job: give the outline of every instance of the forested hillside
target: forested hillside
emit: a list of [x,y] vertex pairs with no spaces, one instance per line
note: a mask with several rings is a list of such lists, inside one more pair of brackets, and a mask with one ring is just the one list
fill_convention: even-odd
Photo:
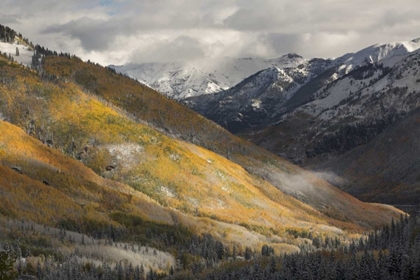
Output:
[[319,243],[320,250],[315,253],[286,255],[280,257],[271,255],[262,248],[262,258],[252,262],[244,262],[226,266],[215,272],[203,275],[201,279],[321,279],[418,279],[420,275],[419,261],[420,257],[420,218],[416,215],[400,218],[399,222],[394,222],[389,226],[383,227],[381,231],[374,232],[349,245],[340,248],[333,240],[325,240]]
[[[264,251],[277,254],[318,251],[320,240],[328,239],[344,245],[349,244],[367,230],[377,229],[400,215],[401,211],[386,205],[364,203],[337,189],[314,175],[295,166],[276,156],[234,136],[212,122],[137,82],[96,64],[83,62],[77,57],[35,46],[31,65],[16,63],[17,53],[0,56],[0,192],[2,200],[0,207],[0,247],[7,252],[6,263],[12,263],[14,272],[43,279],[157,279],[173,274],[181,278],[213,269],[234,260],[258,258],[260,248],[265,247]],[[16,35],[12,46],[26,43]]]

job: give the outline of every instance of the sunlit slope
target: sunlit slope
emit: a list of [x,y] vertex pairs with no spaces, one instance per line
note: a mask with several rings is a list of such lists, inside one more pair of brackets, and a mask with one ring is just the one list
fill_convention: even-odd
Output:
[[124,211],[139,215],[144,218],[171,224],[173,223],[171,215],[155,202],[141,193],[132,191],[125,185],[101,177],[78,161],[64,156],[60,152],[48,147],[27,134],[19,128],[5,121],[0,121],[0,150],[1,186],[3,191],[2,202],[2,213],[15,218],[27,218],[37,222],[54,225],[59,221],[68,219],[81,221],[85,218],[95,220],[99,223],[107,220],[105,213],[112,211]]
[[[297,247],[282,243],[292,239],[287,230],[296,232],[312,232],[317,235],[322,234],[337,234],[344,236],[338,229],[328,226],[322,218],[312,216],[295,208],[302,215],[307,215],[308,221],[288,215],[291,209],[285,207],[284,212],[276,214],[285,224],[259,226],[251,221],[242,226],[219,221],[209,218],[184,214],[169,207],[165,207],[127,186],[99,176],[77,161],[64,156],[60,152],[48,147],[8,122],[0,121],[0,189],[2,200],[0,207],[0,216],[18,219],[31,220],[48,226],[69,228],[92,236],[111,226],[125,230],[134,226],[138,226],[131,230],[132,238],[156,246],[161,244],[151,239],[145,239],[144,232],[151,231],[159,234],[170,234],[174,232],[185,234],[200,234],[209,233],[214,235],[225,243],[258,248],[263,244],[269,244],[283,252],[297,251]],[[267,213],[262,212],[261,222],[268,220]],[[271,207],[279,209],[272,201]],[[316,224],[308,220],[322,223]]]
[[[44,145],[39,141],[29,136],[19,128],[7,122],[0,121],[0,185],[0,191],[2,199],[0,206],[0,216],[21,220],[30,220],[42,224],[50,226],[76,230],[85,234],[96,235],[111,225],[122,230],[130,229],[131,238],[156,246],[161,246],[160,242],[146,237],[153,231],[158,235],[167,234],[182,234],[184,239],[194,234],[212,233],[227,244],[245,245],[258,247],[263,243],[272,243],[271,239],[255,232],[250,232],[244,227],[221,222],[202,217],[194,217],[169,208],[163,207],[140,192],[136,191],[129,187],[100,177],[82,164],[73,159],[67,158],[59,152]],[[296,250],[296,247],[280,244],[272,244],[280,250]],[[328,233],[328,229],[320,228],[320,232]],[[183,240],[175,239],[173,245]]]
[[116,74],[111,71],[96,65],[85,63],[77,59],[71,59],[64,57],[47,57],[44,67],[50,78],[58,78],[66,82],[73,81],[80,85],[87,91],[102,99],[112,106],[123,109],[133,120],[142,122],[158,129],[167,135],[173,136],[200,145],[217,153],[240,165],[249,173],[254,174],[257,178],[262,179],[284,192],[311,206],[322,213],[345,222],[349,221],[367,227],[389,220],[389,213],[380,206],[363,204],[307,172],[270,153],[232,135],[217,125],[207,120],[185,107],[134,81]]
[[[91,171],[87,175],[95,184],[108,185],[116,181],[124,183],[154,199],[164,206],[170,206],[192,215],[209,217],[231,223],[260,227],[264,229],[281,230],[289,226],[295,226],[296,220],[303,221],[298,227],[307,227],[307,223],[329,223],[328,219],[312,208],[281,192],[265,181],[250,175],[240,166],[214,153],[194,145],[169,138],[156,131],[122,116],[93,97],[86,94],[76,86],[70,83],[41,83],[34,74],[22,70],[26,74],[13,77],[13,84],[1,86],[2,100],[7,100],[7,104],[1,109],[6,118],[23,128],[30,134],[57,148],[78,158],[98,174],[111,180],[106,181]],[[66,168],[75,176],[80,176],[87,172],[82,163],[75,161],[76,166],[58,167],[53,168],[52,172]],[[28,160],[23,160],[21,165],[34,159],[36,153],[31,149],[21,145]],[[47,153],[42,155],[42,160],[47,163],[54,163],[54,159]],[[93,197],[86,197],[81,203],[87,203]],[[8,69],[14,73],[21,69]],[[10,137],[8,132],[4,137]]]

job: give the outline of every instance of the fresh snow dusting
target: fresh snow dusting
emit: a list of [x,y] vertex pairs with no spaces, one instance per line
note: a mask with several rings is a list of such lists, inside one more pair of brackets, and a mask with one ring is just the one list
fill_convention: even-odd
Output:
[[354,54],[349,56],[347,60],[345,60],[343,64],[339,69],[347,73],[356,67],[362,65],[369,63],[375,63],[387,59],[389,59],[386,66],[391,67],[397,62],[404,58],[403,56],[420,48],[420,44],[417,40],[413,40],[408,42],[397,42],[386,44],[376,44],[366,48]]
[[[6,53],[9,57],[9,54],[13,57],[15,61],[26,66],[31,66],[32,62],[32,57],[34,53],[28,46],[23,45],[15,43],[11,44],[11,43],[0,42],[0,50],[2,54]],[[18,48],[19,52],[19,56],[16,56],[16,48]]]
[[160,186],[159,188],[160,192],[161,192],[166,196],[171,198],[175,198],[176,196],[175,192],[168,188],[164,186]]
[[117,161],[119,163],[126,167],[130,167],[139,160],[139,155],[144,151],[143,147],[137,144],[131,143],[127,143],[125,144],[114,144],[106,145],[106,148],[109,152]]
[[[294,112],[284,115],[282,119],[287,119],[292,117],[298,112],[303,112],[323,120],[331,120],[340,116],[351,116],[355,118],[364,118],[361,105],[357,103],[350,106],[346,104],[345,100],[351,98],[355,99],[355,94],[359,92],[361,97],[368,97],[373,94],[385,91],[390,87],[407,87],[409,92],[414,91],[418,88],[418,81],[412,77],[417,72],[416,68],[408,68],[405,64],[409,57],[420,54],[420,40],[414,40],[409,42],[383,44],[379,44],[371,46],[351,55],[345,55],[346,59],[343,64],[339,68],[339,72],[332,75],[332,77],[336,82],[331,83],[319,90],[313,95],[315,100],[297,108]],[[362,78],[355,79],[350,72],[361,66],[371,64],[381,65],[389,69],[401,69],[393,73],[399,73],[398,77],[395,75],[388,74],[383,78],[384,72],[383,68],[373,67],[360,74]],[[347,73],[351,76],[342,76]]]
[[[367,49],[373,50],[377,58],[381,58],[378,62],[374,63],[363,72],[359,68],[357,74],[350,73],[325,87],[317,91],[314,95],[315,100],[297,108],[292,112],[282,117],[283,120],[294,118],[298,112],[304,112],[330,124],[339,122],[349,117],[353,119],[357,122],[359,120],[380,118],[381,115],[388,112],[388,108],[395,113],[408,112],[415,108],[420,106],[420,101],[415,97],[418,93],[420,67],[418,63],[420,60],[420,49],[415,50],[419,45],[416,41],[407,43],[395,43],[386,45],[375,45],[383,48],[380,52],[373,47]],[[372,107],[372,100],[377,100],[378,97],[382,101],[380,106]],[[385,49],[391,46],[397,50]],[[408,53],[407,50],[414,50]]]
[[261,101],[257,99],[253,99],[252,102],[252,107],[255,109],[260,109],[261,107]]

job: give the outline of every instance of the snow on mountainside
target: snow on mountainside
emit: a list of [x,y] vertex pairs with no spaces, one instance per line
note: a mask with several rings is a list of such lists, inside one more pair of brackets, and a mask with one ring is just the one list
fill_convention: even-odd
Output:
[[257,72],[270,67],[284,68],[289,67],[295,67],[305,62],[305,59],[295,54],[289,54],[275,59],[249,58],[231,58],[227,57],[220,60],[204,60],[188,63],[177,62],[171,63],[157,63],[129,64],[122,66],[112,66],[117,72],[125,74],[143,83],[172,98],[180,100],[193,96],[215,93],[232,87],[240,82],[247,77]]
[[[334,119],[339,115],[346,117],[364,118],[369,108],[365,108],[361,109],[360,102],[350,102],[359,99],[376,97],[381,98],[382,102],[387,101],[382,93],[394,88],[404,89],[407,92],[416,92],[419,86],[418,73],[420,69],[416,67],[417,61],[420,54],[420,49],[411,53],[399,53],[391,57],[381,60],[377,63],[366,65],[358,68],[315,93],[314,96],[315,100],[296,109],[325,120]],[[394,98],[392,102],[402,102],[405,100]],[[404,110],[404,107],[397,106],[396,110]],[[347,108],[345,115],[343,108]],[[392,68],[387,66],[394,64]],[[395,58],[400,58],[400,62]]]
[[[288,54],[276,59],[248,58],[231,58],[227,57],[218,60],[208,59],[187,63],[180,62],[164,63],[127,64],[122,66],[112,66],[117,72],[125,74],[153,88],[169,97],[179,100],[183,100],[190,97],[216,93],[231,88],[250,76],[264,69],[275,67],[281,69],[289,68],[297,70],[298,66],[304,67],[300,74],[305,75],[306,82],[310,80],[321,73],[303,73],[307,67],[301,66],[310,61],[295,54]],[[400,57],[419,48],[420,44],[418,40],[413,40],[409,42],[382,44],[373,45],[356,53],[347,54],[332,61],[330,67],[337,65],[341,65],[337,71],[338,77],[331,76],[329,80],[337,78],[348,73],[359,66],[384,60],[393,57],[395,60],[388,60],[388,68],[403,58]],[[288,92],[290,98],[293,92]]]
[[232,132],[236,132],[250,127],[257,126],[270,122],[272,115],[283,105],[310,80],[334,65],[334,61],[321,59],[314,59],[304,62],[296,67],[288,67],[281,69],[274,67],[269,68],[259,72],[246,79],[237,85],[225,91],[210,95],[204,95],[188,98],[182,101],[188,106],[200,113],[226,127]]
[[[8,57],[10,53],[14,60],[26,66],[31,66],[32,61],[32,57],[34,53],[28,46],[20,44],[15,43],[11,44],[11,43],[0,42],[0,51],[3,55],[5,53]],[[16,56],[16,48],[18,48],[19,52],[19,56]]]
[[251,76],[232,88],[215,94],[196,96],[182,100],[186,105],[230,130],[235,133],[241,133],[247,130],[256,131],[285,119],[284,115],[291,112],[291,114],[302,113],[319,117],[325,120],[336,115],[335,109],[358,91],[376,82],[390,70],[395,64],[409,56],[412,52],[420,47],[418,40],[408,42],[384,44],[379,44],[371,46],[353,54],[347,54],[336,59],[315,59],[307,60],[296,66],[280,68],[272,67]]

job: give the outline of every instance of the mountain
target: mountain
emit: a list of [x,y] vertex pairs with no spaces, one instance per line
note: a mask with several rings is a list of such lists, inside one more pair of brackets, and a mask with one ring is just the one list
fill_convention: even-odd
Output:
[[370,64],[379,62],[387,60],[387,64],[385,66],[389,67],[401,59],[401,57],[420,48],[420,43],[418,39],[416,39],[406,42],[397,42],[385,44],[376,44],[363,49],[358,52],[354,54],[348,54],[344,57],[348,58],[344,62],[339,69],[347,73],[356,68],[366,64]]
[[215,93],[234,86],[245,78],[261,70],[271,67],[283,68],[288,67],[294,67],[305,61],[301,56],[294,54],[288,54],[279,58],[273,59],[249,58],[235,58],[225,57],[221,59],[206,59],[189,63],[178,62],[170,63],[155,63],[129,64],[122,66],[109,66],[117,71],[137,80],[146,85],[147,85],[173,99],[180,100],[193,96]]
[[[156,279],[175,273],[179,279],[193,278],[197,273],[215,270],[222,265],[241,263],[241,258],[258,259],[264,254],[306,253],[335,248],[346,248],[356,241],[364,243],[364,231],[378,229],[396,219],[403,213],[392,206],[363,202],[338,189],[319,177],[253,144],[231,134],[220,126],[135,80],[119,74],[113,69],[85,62],[73,55],[54,52],[32,44],[9,29],[2,33],[7,37],[0,46],[2,53],[18,48],[33,53],[30,65],[21,65],[16,54],[0,55],[0,184],[0,246],[15,260],[17,272],[47,279],[89,279],[102,277],[107,279],[138,278]],[[272,81],[285,73],[293,78],[297,72],[272,67]],[[305,69],[315,69],[313,60]],[[307,76],[317,71],[311,70]]]
[[295,54],[285,55],[277,59],[245,58],[240,59],[226,58],[219,60],[205,60],[187,64],[183,63],[157,63],[129,64],[122,66],[111,66],[118,72],[129,76],[161,92],[169,97],[180,101],[201,114],[227,128],[232,132],[237,133],[252,127],[261,128],[276,122],[285,113],[309,101],[317,90],[354,69],[364,65],[386,60],[389,67],[403,56],[419,47],[419,43],[414,40],[408,42],[373,45],[356,53],[350,53],[336,59],[315,59],[307,60]]
[[335,59],[313,59],[305,61],[295,67],[285,67],[281,69],[274,67],[261,71],[245,79],[234,87],[215,94],[205,95],[199,95],[182,100],[182,102],[194,110],[227,128],[232,132],[239,133],[249,130],[253,131],[259,130],[280,120],[284,114],[315,99],[316,92],[357,68],[381,61],[385,63],[384,67],[390,67],[410,52],[420,47],[416,41],[409,42],[373,45],[354,54],[348,54]]
[[[311,97],[311,101],[298,107],[281,117],[277,123],[263,131],[257,137],[260,144],[277,152],[290,153],[291,157],[307,164],[329,157],[335,154],[339,154],[370,141],[385,128],[403,115],[418,107],[417,102],[413,102],[416,96],[418,75],[417,63],[419,52],[400,54],[398,50],[396,55],[387,57],[375,63],[369,63],[358,67],[315,92]],[[293,125],[296,129],[290,132],[296,136],[286,135],[277,137],[288,129]],[[291,136],[295,139],[289,146],[287,142]],[[272,140],[275,138],[280,141]]]

